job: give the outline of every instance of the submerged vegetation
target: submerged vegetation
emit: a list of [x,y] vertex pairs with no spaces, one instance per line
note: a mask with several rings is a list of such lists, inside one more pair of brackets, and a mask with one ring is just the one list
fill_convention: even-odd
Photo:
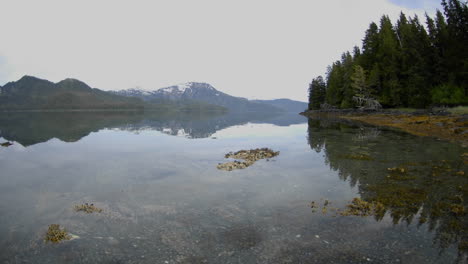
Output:
[[237,161],[217,164],[217,168],[221,170],[231,171],[235,169],[243,169],[248,167],[252,165],[257,161],[261,159],[268,159],[279,155],[279,151],[276,152],[268,148],[257,148],[259,149],[245,150],[241,150],[234,153],[232,152],[226,154],[224,158],[240,159],[244,161]]
[[89,214],[94,212],[101,213],[102,211],[102,209],[98,208],[91,203],[92,204],[84,203],[86,204],[76,205],[75,204],[74,210],[77,212],[84,212]]
[[60,242],[64,240],[68,240],[72,239],[72,237],[65,229],[60,227],[60,225],[56,224],[51,224],[48,228],[48,230],[45,237],[45,242],[59,243]]
[[[325,200],[321,210],[322,213],[325,214],[329,211],[335,212],[335,216],[359,216],[364,217],[368,216],[383,215],[385,212],[385,207],[382,203],[374,201],[368,202],[360,198],[356,197],[347,205],[345,209],[341,209],[328,206],[331,204],[329,200]],[[316,212],[316,208],[318,208],[315,202],[316,201],[312,201],[310,205],[312,212]]]
[[[317,202],[313,202],[310,206],[313,212],[319,211],[330,214],[334,217],[345,216],[370,216],[379,221],[386,217],[390,218],[394,224],[403,223],[421,225],[426,224],[429,229],[435,232],[434,243],[439,245],[443,249],[453,244],[458,245],[459,253],[465,258],[468,254],[468,167],[468,154],[462,146],[410,135],[403,133],[374,133],[375,127],[366,127],[361,123],[361,127],[342,119],[309,119],[309,141],[311,148],[318,152],[323,152],[326,160],[331,169],[337,171],[340,178],[357,187],[360,196],[341,208],[330,207],[331,202],[321,205]],[[349,158],[343,153],[365,153],[373,161],[361,161]],[[356,138],[356,134],[363,135],[376,135],[372,137],[361,136]],[[357,140],[361,138],[366,138],[366,140]]]
[[463,116],[440,116],[422,115],[400,114],[372,114],[370,115],[345,115],[339,117],[351,120],[359,121],[374,125],[392,127],[404,130],[406,132],[420,136],[430,136],[460,143],[464,146],[468,146],[468,118]]

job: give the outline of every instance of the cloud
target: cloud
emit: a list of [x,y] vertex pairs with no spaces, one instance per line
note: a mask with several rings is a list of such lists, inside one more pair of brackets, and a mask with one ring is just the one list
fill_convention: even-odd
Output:
[[399,6],[416,9],[416,8],[423,9],[428,9],[432,10],[437,8],[441,10],[441,0],[391,0],[389,1]]
[[187,1],[123,1],[113,0],[93,1],[89,0],[75,1],[52,0],[34,1],[1,1],[0,31],[2,35],[0,51],[5,57],[11,70],[6,77],[10,80],[15,80],[26,74],[55,81],[70,77],[80,79],[95,87],[107,90],[123,89],[138,86],[149,90],[189,81],[209,82],[219,89],[232,95],[264,99],[285,97],[306,101],[307,97],[307,86],[312,78],[325,72],[327,65],[339,58],[341,53],[361,43],[364,32],[371,21],[378,21],[382,14],[388,14],[395,19],[402,10],[409,14],[425,14],[423,9],[409,9],[384,0],[350,0],[316,1],[303,0],[291,1],[261,0],[255,1],[245,0],[229,1],[209,0]]

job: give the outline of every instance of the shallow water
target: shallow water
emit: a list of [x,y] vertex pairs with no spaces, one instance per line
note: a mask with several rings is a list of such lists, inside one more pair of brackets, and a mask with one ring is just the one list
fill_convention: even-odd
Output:
[[[127,113],[20,113],[0,117],[0,142],[11,140],[14,145],[0,148],[0,263],[308,263],[463,263],[466,259],[468,232],[467,206],[468,182],[465,149],[448,142],[412,136],[401,132],[327,120],[311,120],[295,115],[276,116],[264,115],[234,116],[161,116],[157,114]],[[218,163],[225,162],[224,155],[229,151],[267,147],[281,153],[271,160],[261,160],[246,169],[228,172],[215,169]],[[364,217],[340,215],[333,210],[343,210],[355,196],[370,202],[379,200],[385,207],[385,214]],[[56,244],[44,243],[44,237],[49,224],[59,224],[80,238]],[[73,211],[74,206],[87,202],[103,209],[102,213],[87,214]],[[404,173],[394,173],[388,168],[404,168]],[[329,203],[327,213],[321,212],[326,199]],[[317,211],[309,207],[312,200],[319,206]]]

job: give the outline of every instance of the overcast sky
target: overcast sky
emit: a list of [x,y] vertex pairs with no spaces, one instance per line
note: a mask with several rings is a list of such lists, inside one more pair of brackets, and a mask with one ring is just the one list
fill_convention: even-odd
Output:
[[340,57],[341,53],[361,43],[364,33],[371,21],[378,21],[382,14],[388,14],[394,21],[402,10],[408,15],[418,14],[423,21],[425,10],[433,16],[436,8],[440,8],[440,0],[291,0],[287,1],[265,0],[186,0],[151,1],[85,0],[76,1],[58,0],[25,1],[19,0],[0,0],[0,85],[19,79],[24,75],[31,75],[56,82],[69,77],[79,79],[94,87],[106,90],[126,89],[138,86],[147,91],[190,81],[211,83],[217,89],[232,95],[258,99],[287,98],[306,101],[308,84],[313,77],[324,74],[327,66]]

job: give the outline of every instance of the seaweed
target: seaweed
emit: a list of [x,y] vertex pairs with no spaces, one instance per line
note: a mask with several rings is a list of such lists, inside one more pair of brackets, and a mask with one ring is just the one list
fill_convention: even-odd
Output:
[[269,159],[279,155],[279,151],[276,152],[268,148],[260,148],[256,149],[246,150],[241,150],[234,153],[232,152],[225,154],[225,158],[229,158],[245,160],[243,161],[238,161],[236,160],[232,162],[223,163],[217,164],[217,168],[221,170],[231,171],[235,169],[243,169],[248,167],[252,165],[257,161],[261,159]]
[[60,227],[60,225],[56,224],[51,224],[48,228],[44,241],[47,242],[58,243],[64,240],[70,240],[72,237],[65,229]]
[[74,208],[76,212],[84,212],[89,214],[94,212],[101,213],[102,211],[102,209],[95,207],[94,204],[90,203],[92,204],[84,203],[86,204],[77,205],[76,204]]

